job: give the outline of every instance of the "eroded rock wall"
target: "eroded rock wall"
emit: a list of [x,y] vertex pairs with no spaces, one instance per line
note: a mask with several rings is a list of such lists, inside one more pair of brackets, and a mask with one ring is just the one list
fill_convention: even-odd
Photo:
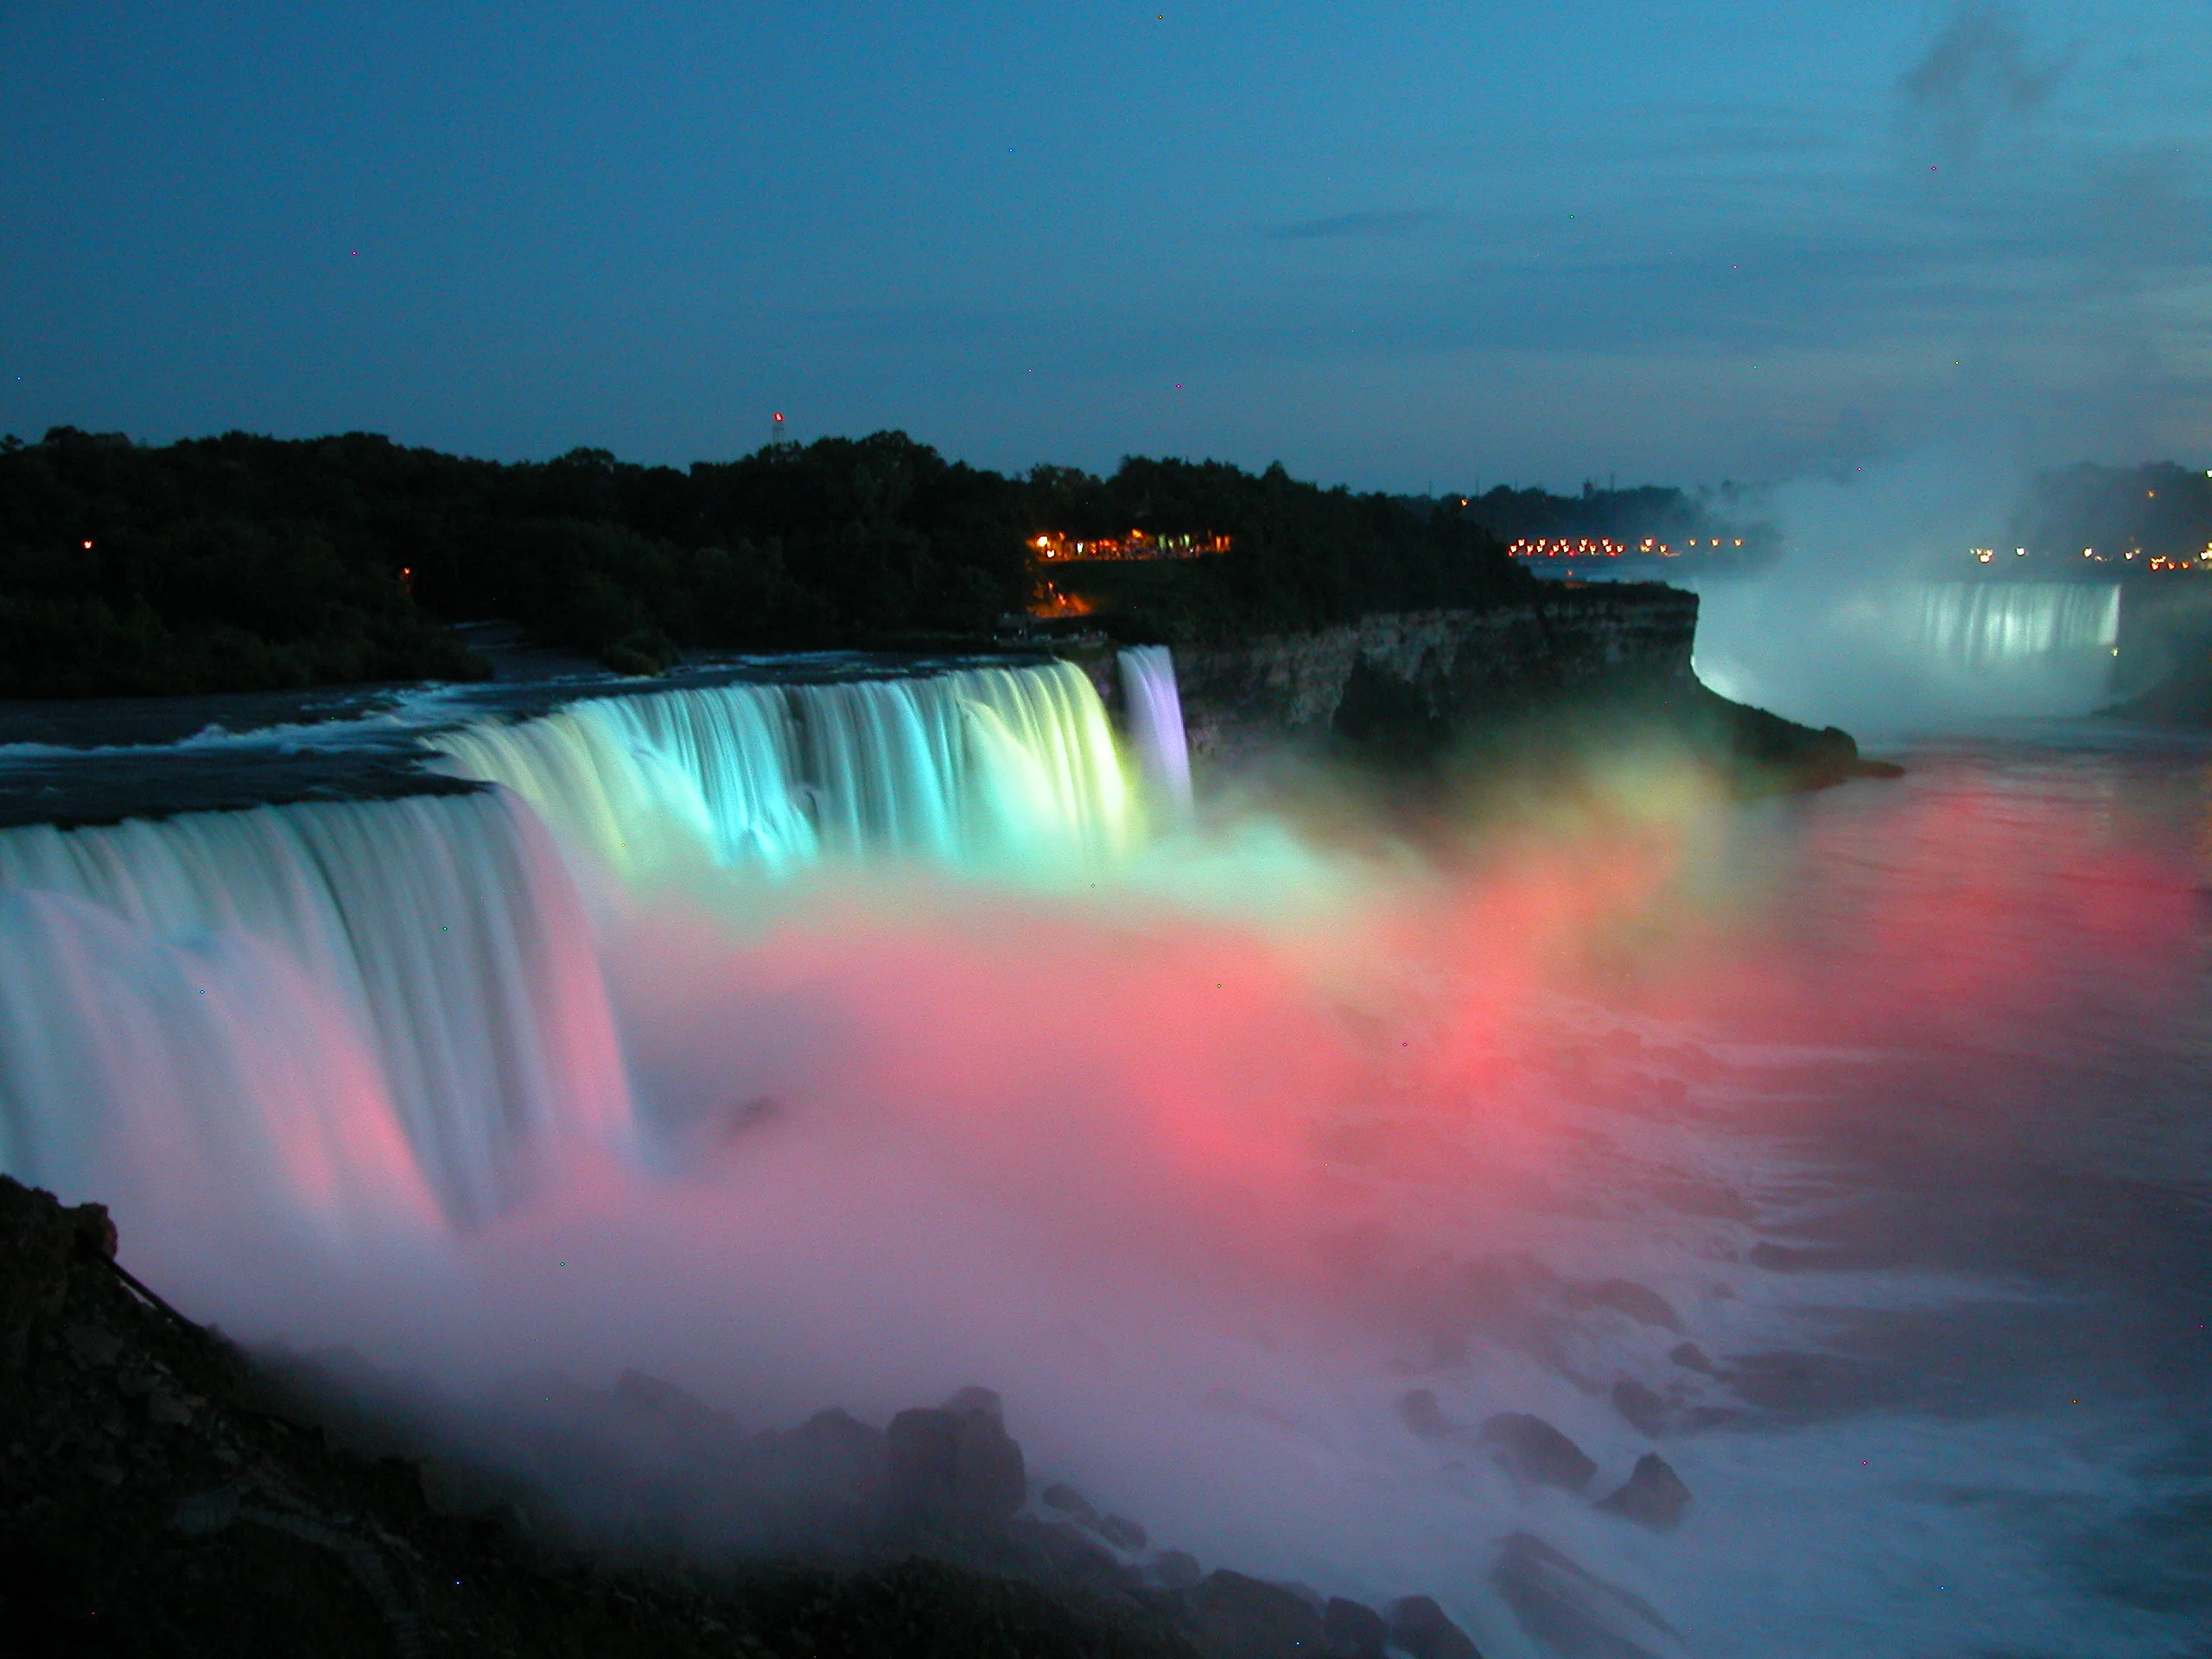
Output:
[[1311,633],[1263,637],[1235,645],[1178,648],[1177,671],[1193,754],[1211,766],[1232,766],[1250,752],[1284,741],[1316,745],[1332,737],[1415,742],[1440,736],[1471,720],[1530,709],[1567,695],[1612,683],[1689,684],[1698,604],[1696,595],[1655,585],[1551,590],[1529,604],[1479,611],[1433,611],[1378,615]]

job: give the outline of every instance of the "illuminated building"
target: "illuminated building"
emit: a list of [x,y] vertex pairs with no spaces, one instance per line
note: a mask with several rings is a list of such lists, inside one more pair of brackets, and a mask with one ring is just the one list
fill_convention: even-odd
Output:
[[1195,558],[1230,552],[1232,540],[1229,536],[1209,533],[1155,536],[1134,528],[1125,537],[1075,540],[1058,531],[1039,532],[1027,543],[1034,562],[1109,561]]

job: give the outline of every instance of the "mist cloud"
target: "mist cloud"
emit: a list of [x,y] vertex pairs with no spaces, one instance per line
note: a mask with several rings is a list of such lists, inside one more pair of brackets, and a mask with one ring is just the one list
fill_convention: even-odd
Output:
[[2072,63],[2071,51],[2038,60],[2031,51],[2012,8],[1969,0],[1955,7],[1942,31],[1898,83],[1908,120],[1914,127],[1932,133],[1954,161],[1969,160],[1980,152],[1989,127],[2001,120],[2024,121],[2045,106]]

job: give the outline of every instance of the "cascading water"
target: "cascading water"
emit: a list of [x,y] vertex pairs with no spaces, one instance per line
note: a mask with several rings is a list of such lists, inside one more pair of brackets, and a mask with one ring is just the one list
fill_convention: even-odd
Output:
[[1918,592],[1916,633],[1922,647],[1939,660],[1968,671],[1996,668],[2038,658],[2089,659],[2108,656],[2119,636],[2121,589],[2114,584],[1986,582],[1933,584]]
[[562,861],[532,815],[499,793],[373,803],[298,805],[64,831],[41,827],[0,831],[0,1166],[67,1192],[103,1192],[111,1159],[139,1130],[174,1153],[192,1142],[205,1157],[275,1155],[306,1188],[335,1190],[364,1181],[396,1192],[421,1182],[456,1217],[482,1217],[512,1201],[533,1160],[619,1134],[627,1103],[618,1049],[586,924]]
[[1057,664],[1019,669],[975,668],[920,677],[799,685],[747,683],[583,701],[534,721],[467,728],[442,741],[450,772],[512,788],[541,814],[563,842],[635,880],[687,850],[702,849],[713,863],[779,873],[825,857],[914,856],[945,863],[1041,872],[1079,867],[1132,850],[1141,835],[1141,814],[1096,695],[1079,669]]
[[1117,655],[1130,735],[1146,778],[1156,797],[1179,814],[1188,814],[1193,800],[1187,739],[1172,652],[1166,645],[1127,648]]
[[582,701],[537,720],[470,726],[440,739],[448,770],[502,787],[477,795],[264,808],[66,831],[42,825],[0,832],[0,1169],[72,1192],[114,1194],[122,1147],[265,1172],[329,1208],[341,1197],[480,1219],[509,1206],[538,1164],[575,1147],[608,1151],[631,1134],[633,1107],[575,877],[677,871],[686,851],[750,874],[786,872],[830,857],[891,856],[1004,868],[1073,868],[1132,850],[1142,817],[1097,697],[1080,671],[1056,664],[817,685],[743,684]]
[[[1136,849],[1142,820],[1089,686],[1073,670],[1024,668],[810,687],[728,686],[601,698],[436,740],[479,793],[0,833],[0,1166],[117,1206],[130,1262],[181,1306],[251,1340],[341,1345],[448,1392],[455,1452],[550,1484],[588,1525],[630,1503],[654,1542],[740,1537],[715,1450],[731,1434],[636,1445],[603,1383],[636,1367],[766,1427],[837,1402],[873,1421],[978,1381],[1000,1389],[1038,1484],[1063,1478],[1208,1564],[1369,1600],[1433,1594],[1487,1655],[2056,1654],[2165,1659],[2202,1645],[2202,1350],[2196,1256],[2126,1242],[2174,1168],[2202,1188],[2202,981],[2171,969],[2201,950],[2200,766],[1935,756],[1898,783],[1740,812],[1669,785],[1622,819],[1548,815],[1459,868],[1238,823]],[[1501,1469],[1477,1427],[1494,1413],[1536,1413],[1598,1465],[1580,1492]],[[1139,654],[1120,664],[1145,778],[1167,779],[1169,663]],[[1693,1498],[1665,1533],[1594,1502],[1661,1453]],[[2113,1160],[2110,1193],[2077,1211],[2051,1169]],[[2143,832],[2158,778],[2174,782],[2175,849]],[[2093,1273],[2125,1255],[2147,1282],[2108,1299]],[[2133,1352],[2171,1393],[2113,1394]],[[541,1447],[591,1431],[566,1485]],[[610,868],[623,901],[588,916],[589,877]],[[1039,867],[1084,869],[1082,881],[978,879]],[[2018,1249],[1985,1265],[1982,1243],[2018,1225]]]
[[1786,566],[1764,575],[1702,583],[1696,662],[1700,677],[1726,695],[1812,724],[1840,723],[1860,736],[1940,729],[1998,718],[2079,717],[2113,700],[2123,591],[2113,583],[2008,582],[1918,582],[1871,574],[1858,582],[1845,563],[1810,571]]

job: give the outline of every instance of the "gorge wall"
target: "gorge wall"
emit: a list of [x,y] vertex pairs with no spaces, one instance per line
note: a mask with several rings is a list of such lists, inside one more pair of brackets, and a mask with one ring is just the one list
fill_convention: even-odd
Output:
[[1580,692],[1618,684],[1694,684],[1690,664],[1698,603],[1695,594],[1656,586],[1559,588],[1530,603],[1484,610],[1428,611],[1372,616],[1313,633],[1262,638],[1232,645],[1178,649],[1176,663],[1193,757],[1212,766],[1233,765],[1263,744],[1341,742],[1401,747],[1452,732],[1476,720],[1529,711]]
[[[1836,728],[1816,731],[1722,697],[1700,683],[1691,667],[1700,603],[1696,594],[1655,583],[1548,588],[1529,601],[1491,608],[1382,613],[1318,631],[1176,648],[1174,657],[1191,753],[1198,769],[1218,774],[1285,747],[1369,761],[1423,765],[1486,741],[1510,743],[1540,723],[1571,729],[1578,741],[1656,735],[1688,747],[1754,790],[1814,786],[1877,768],[1859,760],[1853,739]],[[1090,671],[1111,707],[1120,707],[1109,659]]]

